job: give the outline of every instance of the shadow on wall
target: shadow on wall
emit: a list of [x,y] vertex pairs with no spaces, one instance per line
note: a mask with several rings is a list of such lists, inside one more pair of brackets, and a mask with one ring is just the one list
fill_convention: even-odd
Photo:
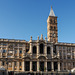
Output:
[[13,73],[12,71],[7,73],[7,72],[2,71],[1,73],[0,71],[0,75],[14,75],[14,71]]
[[56,72],[52,73],[41,73],[43,72],[37,73],[24,73],[26,72],[22,73],[23,72],[19,73],[15,73],[14,75],[75,75],[75,73],[63,73],[65,72],[59,73],[54,73]]
[[0,75],[7,75],[7,72],[0,72]]

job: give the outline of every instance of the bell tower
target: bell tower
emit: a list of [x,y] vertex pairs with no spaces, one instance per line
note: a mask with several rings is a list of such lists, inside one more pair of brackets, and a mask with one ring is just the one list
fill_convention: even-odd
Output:
[[57,22],[57,15],[56,17],[52,8],[52,5],[51,8],[50,13],[47,20],[47,33],[48,41],[55,43],[58,42],[58,35]]

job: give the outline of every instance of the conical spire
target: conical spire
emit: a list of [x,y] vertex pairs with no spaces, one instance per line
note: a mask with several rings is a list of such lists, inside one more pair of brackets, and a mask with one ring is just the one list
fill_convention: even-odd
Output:
[[51,8],[49,16],[55,16],[54,12],[52,8],[52,5]]

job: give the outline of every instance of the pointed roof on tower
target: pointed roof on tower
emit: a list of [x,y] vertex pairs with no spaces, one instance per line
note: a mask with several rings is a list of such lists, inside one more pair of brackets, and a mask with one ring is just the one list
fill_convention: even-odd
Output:
[[52,8],[52,5],[51,8],[49,16],[55,16],[54,12]]

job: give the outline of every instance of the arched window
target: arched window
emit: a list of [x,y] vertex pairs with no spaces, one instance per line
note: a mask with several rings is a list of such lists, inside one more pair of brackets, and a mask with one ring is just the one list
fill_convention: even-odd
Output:
[[52,19],[51,18],[50,23],[52,23]]
[[50,47],[47,47],[47,54],[50,54]]
[[55,19],[54,22],[55,24]]
[[50,27],[51,31],[53,28],[51,25]]
[[43,54],[44,52],[44,45],[42,44],[40,44],[40,54]]
[[36,46],[33,46],[33,54],[36,54]]

